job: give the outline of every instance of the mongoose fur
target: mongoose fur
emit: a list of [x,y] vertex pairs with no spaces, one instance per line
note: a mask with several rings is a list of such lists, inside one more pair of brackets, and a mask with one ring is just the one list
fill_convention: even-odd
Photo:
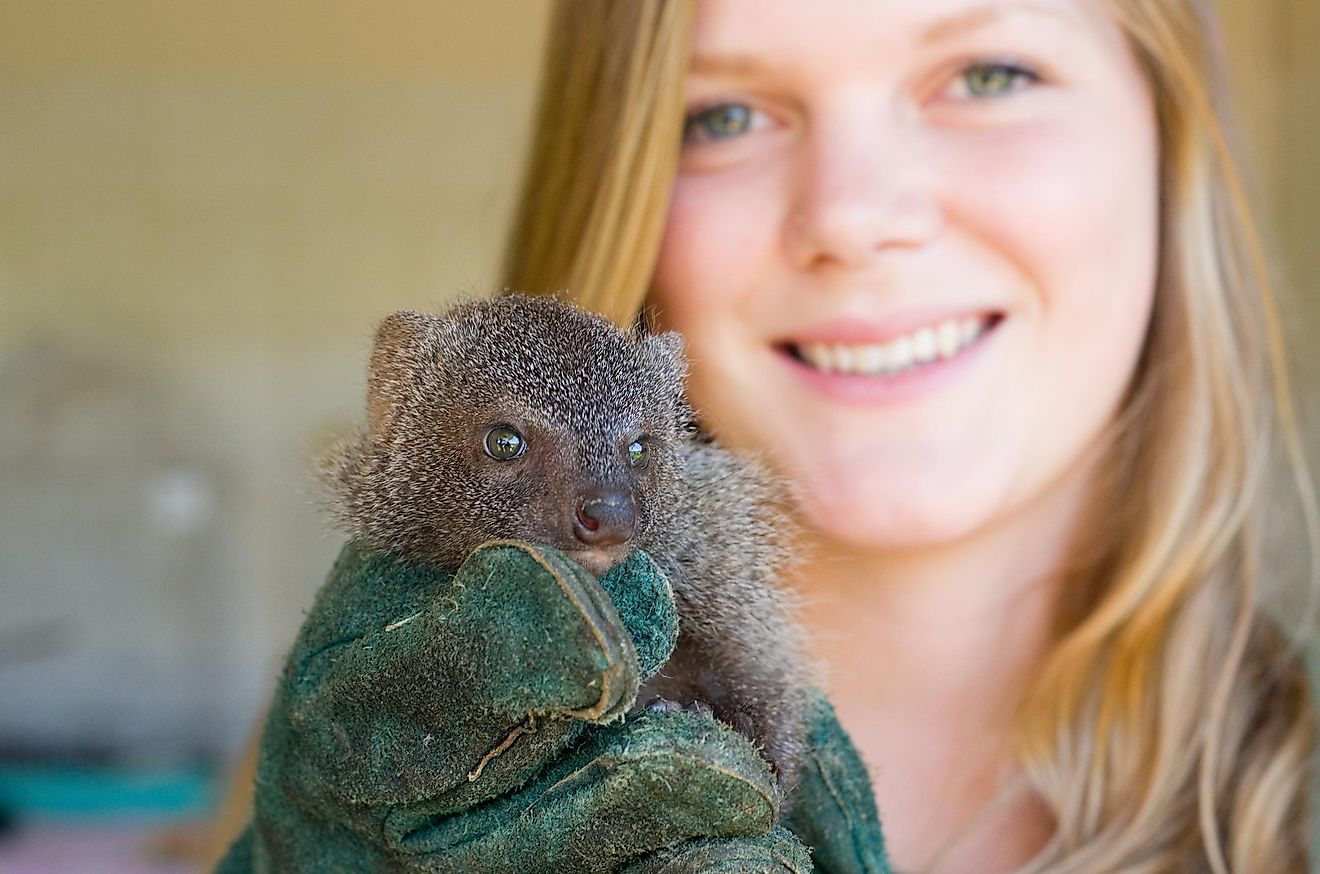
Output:
[[760,465],[695,436],[683,391],[686,363],[678,335],[625,332],[600,317],[551,298],[510,295],[456,305],[442,316],[398,311],[379,325],[368,369],[368,427],[335,445],[319,462],[332,494],[331,511],[351,536],[414,561],[455,569],[476,546],[491,539],[512,538],[550,544],[598,575],[638,547],[654,557],[675,591],[680,631],[675,653],[638,697],[656,709],[709,707],[716,717],[758,743],[787,790],[803,747],[805,694],[812,679],[788,594],[780,584],[788,554],[788,530],[777,487]]

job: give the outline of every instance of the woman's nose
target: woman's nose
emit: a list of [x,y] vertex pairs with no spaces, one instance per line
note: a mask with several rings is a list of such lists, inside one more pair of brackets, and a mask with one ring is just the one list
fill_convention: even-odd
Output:
[[804,270],[828,266],[861,267],[889,250],[916,248],[930,241],[943,226],[944,216],[937,190],[938,179],[928,156],[923,154],[917,133],[896,122],[885,124],[837,126],[832,130],[816,129],[803,143],[795,187],[784,222],[784,244],[791,260]]

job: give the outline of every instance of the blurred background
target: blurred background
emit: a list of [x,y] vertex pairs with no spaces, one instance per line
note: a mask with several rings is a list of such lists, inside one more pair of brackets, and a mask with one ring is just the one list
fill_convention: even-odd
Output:
[[[329,433],[361,418],[366,357],[374,323],[397,307],[435,309],[456,294],[493,290],[504,228],[517,187],[549,8],[545,0],[191,0],[3,0],[0,4],[0,871],[187,871],[186,846],[161,840],[162,827],[204,819],[215,803],[217,781],[253,729],[304,610],[340,546],[316,508],[306,460]],[[1250,177],[1273,241],[1311,456],[1319,459],[1320,249],[1320,4],[1313,0],[1222,0]]]

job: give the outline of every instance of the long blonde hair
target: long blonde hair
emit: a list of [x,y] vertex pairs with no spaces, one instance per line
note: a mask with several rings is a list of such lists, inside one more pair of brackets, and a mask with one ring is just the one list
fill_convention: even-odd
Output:
[[[1279,325],[1260,247],[1225,132],[1220,51],[1212,13],[1205,0],[1109,0],[1145,73],[1157,106],[1161,145],[1161,264],[1147,343],[1121,413],[1111,427],[1105,471],[1082,542],[1075,546],[1053,648],[1020,707],[1014,734],[1021,772],[1055,817],[1054,837],[1024,870],[1032,873],[1308,872],[1311,775],[1316,729],[1311,692],[1300,656],[1265,611],[1261,594],[1262,488],[1274,448],[1284,446],[1315,552],[1316,512],[1289,396]],[[506,258],[505,283],[518,290],[567,294],[623,324],[636,320],[648,291],[677,162],[693,9],[687,0],[561,1],[553,27],[532,155]]]

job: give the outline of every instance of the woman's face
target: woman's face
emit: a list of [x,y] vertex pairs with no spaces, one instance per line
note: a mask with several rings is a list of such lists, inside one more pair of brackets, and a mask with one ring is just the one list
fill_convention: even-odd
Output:
[[685,334],[692,362],[691,396],[709,429],[730,446],[759,449],[795,485],[804,520],[821,536],[860,548],[904,549],[948,543],[1011,515],[1062,486],[1116,410],[1142,345],[1155,283],[1158,209],[1156,120],[1145,80],[1119,29],[1097,1],[1051,0],[703,0],[698,4],[683,153],[653,288],[661,325]]

